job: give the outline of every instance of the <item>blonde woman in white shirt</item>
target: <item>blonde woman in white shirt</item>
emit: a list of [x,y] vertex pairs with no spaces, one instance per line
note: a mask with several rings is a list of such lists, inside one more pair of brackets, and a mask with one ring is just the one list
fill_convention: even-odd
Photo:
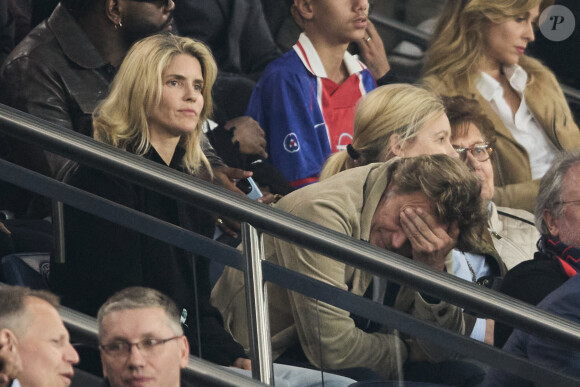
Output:
[[493,161],[495,184],[494,202],[501,206],[519,208],[533,211],[539,182],[557,151],[580,148],[580,132],[573,118],[562,91],[552,72],[538,61],[525,55],[526,46],[535,39],[535,25],[542,10],[548,3],[544,0],[453,0],[447,2],[443,10],[426,58],[424,84],[444,95],[463,95],[477,100],[494,125],[496,138],[496,156]]

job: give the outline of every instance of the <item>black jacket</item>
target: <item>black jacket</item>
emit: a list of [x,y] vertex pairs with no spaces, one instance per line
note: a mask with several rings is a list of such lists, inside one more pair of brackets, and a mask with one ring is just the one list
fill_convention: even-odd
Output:
[[[202,257],[193,258],[190,253],[158,240],[70,207],[65,207],[64,216],[66,265],[53,265],[51,271],[51,282],[57,292],[62,295],[64,304],[80,311],[94,316],[102,304],[115,292],[129,286],[144,286],[156,289],[173,298],[180,310],[187,309],[186,334],[190,341],[192,354],[198,354],[196,326],[196,309],[195,290],[197,290],[200,325],[202,357],[210,361],[223,365],[231,365],[236,358],[245,356],[243,349],[223,328],[223,322],[218,311],[209,304],[209,260]],[[215,219],[204,211],[190,207],[157,193],[90,168],[81,166],[67,178],[67,183],[115,202],[208,237],[213,235]],[[183,149],[178,148],[169,167],[179,170]],[[164,164],[164,162],[152,147],[146,158]],[[194,288],[194,260],[197,284],[197,289]]]
[[[65,8],[59,4],[49,18],[34,28],[20,44],[13,50],[0,70],[0,102],[60,126],[64,130],[72,130],[92,137],[92,114],[97,105],[108,95],[109,86],[118,70],[107,62],[88,38],[81,27]],[[48,176],[56,177],[67,159],[43,150],[40,146],[7,138],[0,138],[0,157]],[[13,187],[2,192],[9,190],[14,194],[8,198],[0,192],[0,209],[8,208],[19,214],[27,213],[34,217],[44,217],[49,215],[49,206],[42,202],[30,209],[33,197]],[[224,164],[213,150],[204,135],[201,148],[213,167]]]

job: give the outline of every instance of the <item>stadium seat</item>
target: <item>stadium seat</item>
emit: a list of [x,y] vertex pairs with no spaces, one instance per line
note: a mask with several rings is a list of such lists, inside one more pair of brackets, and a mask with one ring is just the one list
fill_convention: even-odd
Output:
[[50,253],[20,253],[8,255],[2,258],[0,262],[0,270],[1,280],[7,284],[25,286],[35,289],[49,289],[49,283]]

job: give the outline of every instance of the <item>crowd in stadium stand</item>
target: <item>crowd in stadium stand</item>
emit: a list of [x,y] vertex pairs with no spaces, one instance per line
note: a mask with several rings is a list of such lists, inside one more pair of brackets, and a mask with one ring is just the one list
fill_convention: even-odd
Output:
[[[243,196],[414,261],[426,267],[508,295],[579,323],[580,307],[575,296],[580,244],[580,130],[560,82],[577,83],[577,73],[540,56],[556,47],[545,41],[534,48],[542,13],[555,0],[384,0],[60,0],[0,0],[0,102],[57,126],[62,132],[73,131],[181,174],[183,180],[202,179]],[[64,224],[63,262],[52,258],[46,291],[0,285],[0,387],[124,385],[189,386],[180,374],[191,354],[251,377],[249,330],[243,273],[134,230],[66,205],[57,218],[51,199],[0,180],[0,259],[34,251],[55,255],[53,221]],[[500,369],[457,356],[456,352],[268,282],[270,328],[276,386],[344,386],[398,380],[436,385],[491,386],[535,385]],[[530,334],[407,285],[403,285],[266,234],[263,247],[266,260],[448,330],[504,350],[570,376],[580,377],[579,351]],[[195,207],[102,170],[51,152],[39,145],[0,132],[0,158],[205,237],[239,248],[240,223],[223,213]],[[396,39],[369,19],[373,9],[416,25],[429,18],[434,34],[415,74],[386,52]],[[77,353],[56,310],[60,304],[98,319],[99,346]],[[577,12],[578,3],[555,1]],[[577,27],[567,43],[578,41]],[[0,283],[10,280],[0,269]]]

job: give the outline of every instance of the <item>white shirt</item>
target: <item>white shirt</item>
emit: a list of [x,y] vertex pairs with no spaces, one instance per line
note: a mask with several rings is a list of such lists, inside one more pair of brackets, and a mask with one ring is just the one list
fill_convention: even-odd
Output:
[[555,156],[556,149],[537,122],[528,108],[525,100],[524,93],[528,77],[526,72],[521,66],[517,65],[502,68],[511,86],[520,97],[521,102],[515,116],[504,98],[502,85],[489,74],[482,72],[476,86],[481,95],[487,100],[516,140],[520,144],[526,149],[530,160],[531,171],[533,179],[541,178],[549,168]]
[[11,387],[21,387],[21,386],[18,380],[16,379],[15,378],[12,382]]
[[[468,253],[462,253],[460,250],[452,249],[453,259],[453,274],[458,277],[468,281],[472,282],[474,273],[476,280],[482,277],[492,274],[491,268],[483,255]],[[469,337],[479,341],[484,341],[486,328],[486,319],[478,318]],[[471,271],[469,265],[473,270],[473,274]]]

